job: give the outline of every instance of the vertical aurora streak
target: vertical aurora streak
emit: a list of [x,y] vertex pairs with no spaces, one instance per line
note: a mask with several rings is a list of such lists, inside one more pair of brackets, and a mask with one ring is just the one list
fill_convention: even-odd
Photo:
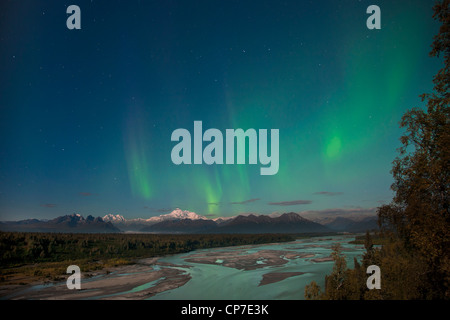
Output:
[[134,197],[138,197],[146,199],[151,199],[154,193],[152,182],[152,171],[151,169],[152,159],[149,148],[151,136],[148,132],[142,112],[134,110],[127,121],[124,140],[125,144],[124,148],[127,166],[128,175],[131,192]]

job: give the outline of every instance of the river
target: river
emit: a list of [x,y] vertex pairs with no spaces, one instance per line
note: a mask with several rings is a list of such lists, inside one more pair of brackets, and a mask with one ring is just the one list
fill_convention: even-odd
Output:
[[323,289],[325,276],[331,273],[334,263],[331,258],[332,246],[340,243],[349,268],[353,268],[354,258],[361,259],[364,252],[363,246],[348,243],[356,236],[342,235],[340,236],[314,237],[289,242],[196,250],[186,253],[156,258],[141,259],[132,265],[122,266],[112,270],[102,271],[93,276],[83,275],[81,282],[81,290],[69,290],[64,282],[40,284],[25,288],[20,287],[1,295],[1,300],[18,299],[65,299],[70,300],[87,299],[92,300],[107,299],[190,300],[304,300],[304,290],[306,285],[314,281]]
[[[159,261],[177,265],[187,265],[191,267],[182,270],[190,274],[191,280],[184,285],[176,289],[163,292],[148,299],[233,299],[237,300],[282,299],[304,299],[304,292],[305,286],[313,281],[317,282],[323,290],[325,275],[332,271],[333,263],[329,258],[334,244],[340,243],[347,260],[347,267],[353,268],[354,257],[360,260],[365,250],[363,246],[348,243],[353,240],[355,236],[334,236],[332,237],[317,237],[306,239],[301,239],[293,242],[259,245],[198,250],[193,253],[180,254],[160,259]],[[233,258],[241,256],[244,263],[252,260],[258,264],[257,268],[240,269],[226,266],[227,255]],[[270,273],[279,275],[301,273],[272,283],[260,285],[264,275]],[[263,257],[271,253],[271,251],[275,254],[280,253],[284,263],[266,263]],[[216,260],[214,264],[208,263],[202,263],[202,258],[211,257]],[[192,262],[188,257],[197,256],[197,262]],[[261,253],[259,260],[257,254]]]

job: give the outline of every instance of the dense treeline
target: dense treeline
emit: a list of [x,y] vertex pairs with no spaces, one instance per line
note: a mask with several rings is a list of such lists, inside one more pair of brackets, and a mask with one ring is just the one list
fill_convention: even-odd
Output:
[[81,234],[47,233],[0,232],[0,264],[2,268],[31,263],[50,262],[56,262],[85,259],[105,259],[118,258],[129,259],[141,257],[152,257],[180,253],[202,248],[207,248],[276,242],[290,241],[294,239],[291,235],[282,234],[218,235],[195,235],[151,234]]

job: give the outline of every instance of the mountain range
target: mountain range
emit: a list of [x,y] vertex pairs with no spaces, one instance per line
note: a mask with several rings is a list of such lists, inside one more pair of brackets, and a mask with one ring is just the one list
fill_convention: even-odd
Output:
[[209,219],[193,212],[182,210],[177,208],[170,213],[146,219],[126,219],[118,214],[108,214],[103,217],[97,217],[89,216],[85,218],[79,214],[61,216],[51,220],[43,220],[31,219],[18,221],[0,222],[0,230],[6,231],[60,232],[101,233],[136,232],[159,233],[182,233],[186,234],[199,233],[234,233],[238,234],[249,233],[313,233],[336,232],[361,232],[377,228],[376,217],[367,217],[357,220],[341,217],[320,222],[309,220],[293,212],[281,214],[264,215],[252,214],[223,218]]
[[239,215],[230,219],[222,220],[223,219],[214,220],[196,219],[198,220],[186,219],[176,219],[166,220],[140,229],[144,232],[167,233],[242,233],[305,233],[330,232],[331,230],[324,226],[303,218],[297,214],[290,212],[274,218],[264,215]]
[[122,231],[116,227],[110,222],[106,222],[100,217],[95,218],[90,215],[85,218],[79,214],[73,214],[58,217],[54,219],[50,220],[27,219],[27,220],[16,221],[0,222],[0,231],[7,231],[32,232],[50,232],[73,233],[116,233]]
[[349,218],[341,217],[337,217],[330,221],[326,222],[322,222],[322,224],[335,231],[340,232],[344,232],[359,233],[364,232],[367,230],[373,230],[378,229],[377,216],[370,216],[355,220]]

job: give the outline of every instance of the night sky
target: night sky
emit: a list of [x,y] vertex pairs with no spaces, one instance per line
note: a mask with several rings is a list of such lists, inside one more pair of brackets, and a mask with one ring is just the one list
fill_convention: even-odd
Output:
[[[402,132],[398,124],[403,113],[410,108],[425,106],[418,95],[432,91],[432,77],[440,67],[440,60],[428,57],[430,46],[439,26],[432,18],[433,1],[333,0],[299,1],[167,0],[143,1],[23,1],[1,1],[0,23],[0,220],[17,220],[29,218],[50,218],[73,213],[100,216],[110,213],[121,214],[126,218],[149,217],[166,213],[177,207],[210,217],[229,216],[247,212],[257,213],[318,211],[367,212],[392,198],[390,172]],[[171,133],[178,128],[187,128],[193,135],[193,123],[202,120],[204,129],[279,129],[279,172],[272,176],[260,175],[260,165],[174,165],[171,160]],[[81,8],[81,30],[68,30],[66,8],[73,3]],[[366,8],[372,4],[381,7],[381,30],[368,30]]]

